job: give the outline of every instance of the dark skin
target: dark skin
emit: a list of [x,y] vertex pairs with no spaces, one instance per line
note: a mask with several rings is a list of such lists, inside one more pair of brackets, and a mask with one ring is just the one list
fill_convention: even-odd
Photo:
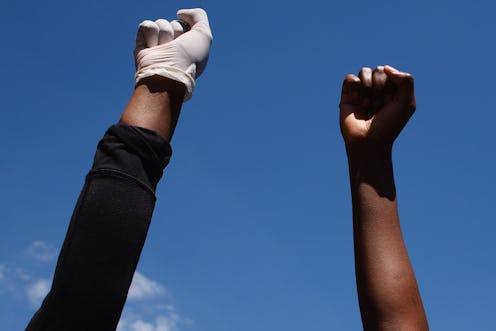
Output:
[[137,85],[132,96],[121,117],[120,121],[124,124],[141,127],[155,131],[164,137],[169,141],[171,140],[178,120],[185,93],[185,85],[164,77],[155,75],[141,80]]
[[[391,156],[392,144],[415,110],[415,101],[412,76],[387,66],[373,70],[364,67],[358,76],[349,75],[344,79],[340,108],[340,124],[348,155],[353,206],[353,216],[356,272],[358,293],[364,330],[428,330],[428,325],[415,277],[402,236],[398,214]],[[185,90],[182,84],[160,76],[152,76],[139,82],[120,120],[125,124],[143,127],[157,132],[170,141],[179,117]]]
[[363,68],[358,75],[347,75],[344,80],[340,105],[340,124],[348,157],[353,210],[353,222],[356,278],[361,315],[364,330],[429,330],[428,324],[415,276],[402,235],[399,220],[392,162],[392,148],[394,141],[415,111],[414,79],[410,74],[399,71],[389,66],[374,68]]

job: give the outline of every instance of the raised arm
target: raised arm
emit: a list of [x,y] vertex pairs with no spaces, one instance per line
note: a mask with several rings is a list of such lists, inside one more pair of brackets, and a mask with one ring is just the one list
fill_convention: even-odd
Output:
[[128,104],[121,117],[121,122],[130,125],[142,127],[155,131],[170,141],[172,137],[183,101],[191,98],[195,85],[195,79],[199,77],[207,64],[212,38],[207,15],[203,9],[185,9],[178,11],[178,19],[170,22],[163,19],[152,21],[144,21],[140,24],[136,38],[136,47],[134,51],[136,67],[136,88]]
[[358,76],[349,75],[344,79],[340,105],[340,123],[348,158],[353,210],[353,220],[356,278],[362,322],[365,330],[428,330],[428,324],[413,269],[402,236],[398,213],[392,161],[392,148],[394,141],[415,111],[414,80],[410,74],[399,71],[389,66],[374,68],[363,68]]
[[135,91],[118,124],[111,126],[98,145],[93,164],[77,203],[58,259],[51,289],[27,327],[26,331],[81,331],[94,330],[111,331],[116,329],[147,234],[155,204],[155,189],[171,156],[170,143],[183,101],[191,97],[196,79],[205,67],[212,38],[206,13],[201,9],[188,9],[178,11],[179,21],[145,21],[139,26],[135,53],[137,70]]

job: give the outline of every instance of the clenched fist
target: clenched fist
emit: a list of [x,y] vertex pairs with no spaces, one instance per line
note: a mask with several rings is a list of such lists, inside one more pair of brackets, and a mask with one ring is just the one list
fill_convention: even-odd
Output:
[[348,149],[363,143],[391,147],[394,141],[415,111],[416,105],[414,90],[414,80],[412,75],[398,70],[390,66],[378,66],[374,70],[364,67],[357,76],[351,74],[346,76],[343,83],[340,105],[340,127],[346,145]]
[[145,21],[140,24],[136,39],[136,47],[134,52],[137,71],[135,77],[137,83],[144,78],[156,75],[162,76],[180,82],[186,86],[185,100],[191,98],[195,84],[195,80],[203,71],[207,63],[212,40],[212,36],[207,15],[203,9],[197,8],[195,9],[183,9],[178,11],[177,15],[180,20],[169,21],[162,19],[155,21]]

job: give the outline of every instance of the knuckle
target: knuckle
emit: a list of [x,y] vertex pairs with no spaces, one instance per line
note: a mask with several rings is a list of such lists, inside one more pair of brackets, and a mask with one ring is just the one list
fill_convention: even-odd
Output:
[[406,79],[412,82],[414,81],[414,76],[412,74],[408,73],[406,73]]
[[377,66],[374,68],[374,72],[384,72],[384,66]]
[[359,75],[366,75],[371,73],[372,71],[370,67],[362,67],[359,73]]
[[345,82],[351,84],[355,84],[360,82],[359,78],[352,74],[347,74],[344,79]]
[[414,82],[414,78],[413,75],[409,74],[410,73],[405,73],[403,77],[403,80],[406,84],[411,85],[413,86]]
[[196,19],[198,19],[203,20],[207,18],[207,14],[205,10],[201,8],[196,8],[194,12],[194,15]]
[[158,31],[159,29],[158,25],[154,22],[150,20],[144,20],[146,21],[141,22],[139,26],[141,29],[150,30],[154,30]]

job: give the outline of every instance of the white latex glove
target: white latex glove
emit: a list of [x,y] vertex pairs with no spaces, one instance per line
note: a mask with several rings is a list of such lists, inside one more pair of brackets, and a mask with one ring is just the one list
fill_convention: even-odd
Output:
[[195,79],[201,75],[207,63],[212,40],[212,36],[206,12],[200,8],[193,9],[182,9],[177,12],[177,16],[181,21],[176,20],[169,22],[163,19],[155,21],[143,21],[139,26],[136,39],[135,58],[137,71],[135,77],[136,83],[146,77],[157,75],[166,77],[182,83],[186,86],[185,101],[191,98],[195,84]]

